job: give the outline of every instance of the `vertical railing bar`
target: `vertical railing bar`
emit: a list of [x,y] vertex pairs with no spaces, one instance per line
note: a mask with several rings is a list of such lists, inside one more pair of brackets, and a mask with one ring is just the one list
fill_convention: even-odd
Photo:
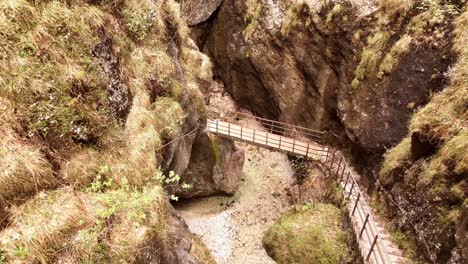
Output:
[[327,148],[326,154],[325,165],[327,163],[329,155],[329,148]]
[[360,232],[359,236],[360,240],[365,229],[367,223],[369,219],[369,215],[370,216],[368,212],[366,215],[366,216],[365,220],[363,224],[363,226]]
[[228,123],[228,135],[230,138],[230,125],[232,124]]
[[368,254],[366,258],[366,261],[368,261],[372,252],[373,252],[373,250],[378,238],[378,235],[375,235],[375,237],[370,249]]
[[350,215],[354,216],[355,211],[359,202],[360,196],[360,192],[358,192],[358,196],[357,197],[356,202],[352,211],[352,214]]
[[219,120],[216,120],[216,133],[220,133],[218,131],[218,124]]
[[308,157],[309,150],[310,144],[307,143],[306,157]]
[[347,175],[346,181],[344,187],[343,188],[345,192],[346,190],[347,184],[350,176],[350,172],[348,172],[348,177]]
[[254,128],[253,133],[253,141],[255,144],[255,137],[256,131]]
[[270,133],[266,132],[266,136],[265,143],[268,148],[268,134]]
[[[352,183],[349,194],[347,199],[349,200],[351,196],[355,183],[354,179],[353,178]],[[346,190],[345,191],[346,193]]]
[[338,167],[335,174],[336,174],[337,176],[339,171],[343,158],[341,155]]
[[242,140],[243,136],[243,128],[241,125],[240,137]]
[[332,168],[335,156],[336,151],[333,151],[333,153],[330,165],[329,166],[330,170],[332,170]]
[[342,182],[344,174],[345,168],[346,170],[347,164],[345,160],[344,165],[341,173],[340,180],[340,184]]
[[292,152],[295,153],[295,145],[296,141],[297,140],[293,139],[293,145]]

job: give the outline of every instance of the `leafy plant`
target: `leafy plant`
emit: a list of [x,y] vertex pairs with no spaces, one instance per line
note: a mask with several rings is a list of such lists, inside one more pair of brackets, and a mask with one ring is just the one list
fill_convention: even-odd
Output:
[[124,18],[124,23],[127,30],[130,36],[136,40],[142,41],[148,35],[152,28],[156,25],[157,15],[156,10],[150,9],[146,9],[144,10],[126,10],[123,12]]
[[16,246],[13,251],[13,255],[20,258],[24,260],[25,259],[29,256],[29,251],[27,247],[23,244],[20,244]]
[[6,264],[6,259],[4,255],[3,256],[3,251],[4,250],[0,249],[0,264]]
[[112,179],[107,180],[103,180],[103,177],[108,173],[109,169],[108,165],[104,165],[100,167],[97,175],[95,180],[94,181],[90,186],[86,188],[86,191],[93,192],[101,192],[106,188],[111,186],[113,181],[112,180]]

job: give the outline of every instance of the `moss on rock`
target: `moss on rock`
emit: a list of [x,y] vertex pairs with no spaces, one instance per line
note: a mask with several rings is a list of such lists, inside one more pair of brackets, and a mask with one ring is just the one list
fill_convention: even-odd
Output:
[[273,226],[268,229],[263,238],[263,244],[269,255],[279,263],[319,263],[324,264],[341,263],[348,258],[348,254],[346,244],[346,235],[341,227],[342,221],[340,210],[333,205],[320,203],[320,204],[305,206],[303,208],[292,210],[283,215]]

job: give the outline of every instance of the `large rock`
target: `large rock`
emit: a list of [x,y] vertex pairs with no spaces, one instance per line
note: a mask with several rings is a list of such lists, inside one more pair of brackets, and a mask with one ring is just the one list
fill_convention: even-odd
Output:
[[[156,260],[154,261],[161,261],[156,263],[179,264],[179,263],[194,264],[212,264],[216,263],[212,257],[209,251],[206,247],[195,235],[190,232],[186,223],[174,210],[171,210],[167,224],[168,225],[167,242],[162,253],[162,259]],[[153,263],[148,259],[141,259],[141,263]]]
[[338,80],[335,72],[323,55],[323,50],[338,46],[330,44],[324,39],[314,39],[313,35],[319,36],[318,32],[311,32],[303,30],[297,34],[291,34],[294,38],[284,39],[281,33],[281,25],[285,15],[286,5],[280,1],[269,1],[269,4],[261,2],[264,13],[258,18],[259,24],[251,35],[247,37],[246,29],[247,25],[244,18],[246,14],[246,1],[224,1],[214,22],[206,46],[217,66],[216,70],[225,83],[227,89],[236,100],[240,104],[267,118],[273,118],[314,128],[322,128],[327,126],[327,122],[333,118],[329,115],[334,111],[334,95],[337,89]]
[[[205,196],[222,193],[227,194],[232,194],[236,192],[239,186],[244,160],[244,152],[236,148],[232,140],[220,138],[216,138],[205,133],[199,133],[194,142],[190,162],[186,171],[181,177],[180,183],[177,187],[172,189],[171,192],[175,193],[178,197],[187,198],[201,196]],[[189,184],[190,188],[183,188],[183,184]]]
[[210,18],[210,17],[221,4],[223,0],[182,0],[181,3],[181,13],[182,17],[187,23],[190,26],[196,25],[204,22]]
[[334,206],[329,204],[319,204],[315,205],[305,205],[303,208],[292,210],[282,215],[274,225],[267,230],[263,239],[263,244],[268,254],[278,263],[305,263],[347,263],[348,255],[348,250],[346,244],[346,235],[341,226],[342,220],[340,210]]

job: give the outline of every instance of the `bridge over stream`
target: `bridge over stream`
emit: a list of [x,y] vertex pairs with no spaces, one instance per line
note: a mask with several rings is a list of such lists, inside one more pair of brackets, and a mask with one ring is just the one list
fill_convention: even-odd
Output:
[[[404,258],[399,250],[390,239],[389,234],[375,218],[366,200],[366,195],[360,191],[357,180],[359,176],[347,162],[343,155],[338,151],[324,145],[325,132],[310,129],[237,112],[230,112],[224,116],[208,119],[207,130],[216,135],[271,149],[305,157],[323,164],[329,175],[335,177],[343,191],[347,204],[348,214],[352,224],[355,235],[359,245],[361,255],[366,263],[380,264],[401,263],[412,263],[408,259]],[[242,120],[254,120],[263,127],[250,127]]]

